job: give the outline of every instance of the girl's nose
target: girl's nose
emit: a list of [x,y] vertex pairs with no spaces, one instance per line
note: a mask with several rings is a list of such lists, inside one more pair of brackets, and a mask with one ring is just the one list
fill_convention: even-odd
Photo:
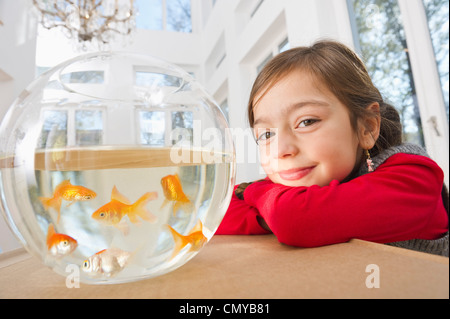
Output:
[[299,149],[296,142],[297,142],[295,138],[292,134],[288,133],[278,134],[277,147],[277,158],[281,158],[280,159],[289,157],[297,155],[299,151]]

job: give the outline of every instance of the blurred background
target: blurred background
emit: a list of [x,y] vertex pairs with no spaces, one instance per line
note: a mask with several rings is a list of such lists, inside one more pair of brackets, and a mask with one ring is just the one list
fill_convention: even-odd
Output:
[[[215,99],[225,115],[234,134],[237,153],[237,183],[254,180],[263,177],[258,160],[257,149],[247,123],[246,108],[251,87],[259,71],[273,56],[293,47],[309,45],[320,39],[332,39],[340,41],[351,47],[363,58],[376,85],[388,101],[397,108],[401,115],[405,140],[422,145],[445,172],[445,180],[448,186],[449,148],[449,2],[444,0],[93,0],[0,0],[0,120],[9,107],[33,79],[57,64],[84,53],[106,50],[126,51],[152,55],[182,67],[200,82]],[[62,129],[62,143],[69,143],[76,136],[88,136],[90,140],[100,136],[105,115],[101,107],[73,113],[58,107],[46,111],[45,122],[50,127],[57,122]],[[65,81],[95,86],[102,83],[104,72],[93,67],[92,71],[73,73]],[[2,218],[0,218],[0,253],[19,247]],[[135,83],[143,83],[155,76],[136,64],[133,68]],[[151,143],[159,137],[154,127],[140,143]],[[189,127],[190,117],[174,117],[172,121],[185,121],[183,127]],[[157,118],[142,118],[147,123],[158,122]]]

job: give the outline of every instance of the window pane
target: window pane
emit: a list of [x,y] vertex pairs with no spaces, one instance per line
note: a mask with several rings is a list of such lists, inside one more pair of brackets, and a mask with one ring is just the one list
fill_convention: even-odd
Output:
[[226,98],[225,100],[220,106],[221,109],[227,120],[228,122],[229,120],[229,110],[228,101]]
[[141,138],[141,144],[156,146],[165,146],[165,113],[163,112],[143,111],[139,113],[140,128]]
[[135,74],[135,84],[139,86],[153,87],[156,86],[169,86],[178,87],[182,84],[183,80],[178,77],[165,74],[150,72],[137,71]]
[[43,125],[40,136],[38,142],[38,148],[55,148],[62,147],[67,145],[67,112],[65,111],[48,110],[43,112]]
[[104,72],[102,71],[78,71],[80,72],[75,72],[64,74],[63,73],[60,77],[63,83],[74,83],[95,84],[100,84],[104,82]]
[[177,144],[180,145],[180,142],[187,142],[188,146],[193,144],[193,112],[172,112],[172,143],[173,145]]
[[163,21],[162,16],[163,12],[162,5],[162,0],[136,0],[136,6],[138,13],[136,19],[136,24],[137,28],[155,30],[163,30]]
[[290,44],[288,39],[285,39],[279,46],[279,53],[281,53],[290,49]]
[[436,60],[442,88],[447,115],[448,118],[449,114],[449,4],[448,0],[423,0],[428,21],[429,28],[434,49],[436,57]]
[[424,142],[421,121],[412,71],[411,69],[407,44],[397,0],[352,0],[357,30],[359,37],[361,52],[373,81],[384,97],[386,101],[396,107],[400,114],[403,126],[404,140],[424,146]]
[[97,145],[102,143],[103,124],[102,111],[98,110],[80,110],[75,113],[76,140],[76,145]]
[[261,64],[257,66],[257,73],[259,74],[267,63],[273,58],[273,54],[271,52]]
[[167,9],[166,7],[167,15],[167,30],[171,31],[184,32],[188,33],[192,32],[191,13],[191,0],[166,0]]

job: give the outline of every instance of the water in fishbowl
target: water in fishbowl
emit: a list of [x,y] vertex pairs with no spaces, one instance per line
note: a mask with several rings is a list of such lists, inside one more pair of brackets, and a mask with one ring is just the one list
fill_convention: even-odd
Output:
[[191,151],[183,155],[189,157],[189,161],[173,161],[174,151],[169,148],[121,148],[95,147],[97,148],[57,149],[36,152],[34,163],[34,176],[21,176],[24,168],[2,165],[3,180],[13,180],[25,183],[34,181],[23,188],[27,193],[15,192],[15,203],[27,219],[33,218],[37,221],[26,225],[36,225],[39,229],[28,230],[33,237],[24,241],[33,243],[42,253],[46,264],[59,273],[70,265],[77,265],[82,281],[96,283],[100,282],[116,283],[160,275],[179,267],[178,259],[191,259],[212,236],[220,222],[226,209],[221,206],[229,192],[227,181],[231,178],[233,154]]

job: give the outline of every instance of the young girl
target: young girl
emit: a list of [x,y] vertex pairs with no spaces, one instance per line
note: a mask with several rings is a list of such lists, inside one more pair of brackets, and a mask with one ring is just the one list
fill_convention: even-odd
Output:
[[273,232],[281,243],[302,247],[312,247],[345,242],[353,238],[382,243],[448,256],[448,194],[443,184],[443,172],[434,161],[430,159],[422,148],[411,144],[402,144],[402,133],[399,115],[393,107],[384,102],[380,92],[373,84],[363,63],[353,51],[338,42],[322,41],[310,47],[295,48],[278,55],[267,64],[255,81],[248,104],[248,115],[260,152],[262,165],[267,175],[266,180],[242,184],[236,187],[230,206],[216,234],[263,234]]

